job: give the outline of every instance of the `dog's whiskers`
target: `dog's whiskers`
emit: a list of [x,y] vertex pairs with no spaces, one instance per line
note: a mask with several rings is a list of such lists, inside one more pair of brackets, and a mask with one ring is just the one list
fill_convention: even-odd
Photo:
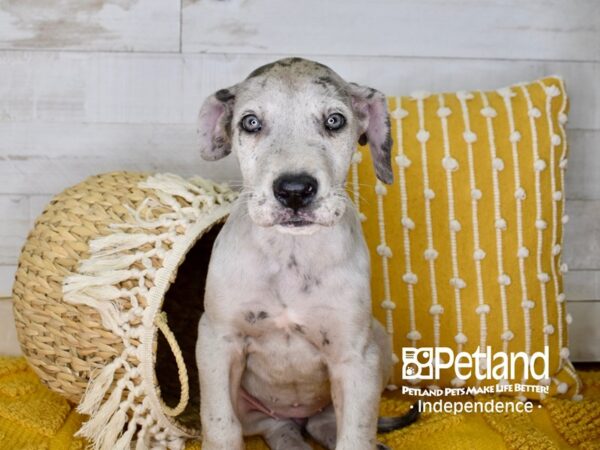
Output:
[[[346,189],[342,187],[343,188],[337,188],[333,193],[334,196],[338,197],[342,197],[346,200],[350,202],[355,208],[356,206],[354,202],[355,198],[354,193],[349,193]],[[361,203],[366,205],[370,204],[369,200],[368,200],[359,192],[358,198],[360,202]]]

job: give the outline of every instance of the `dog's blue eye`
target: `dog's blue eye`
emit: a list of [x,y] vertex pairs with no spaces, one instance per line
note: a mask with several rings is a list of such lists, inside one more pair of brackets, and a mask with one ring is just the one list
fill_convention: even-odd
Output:
[[334,113],[327,117],[327,118],[325,122],[325,127],[330,130],[334,131],[340,129],[345,125],[346,121],[345,117],[342,114],[338,113]]
[[262,127],[260,120],[256,116],[252,114],[248,114],[242,118],[241,123],[241,128],[250,133],[254,133],[260,131]]

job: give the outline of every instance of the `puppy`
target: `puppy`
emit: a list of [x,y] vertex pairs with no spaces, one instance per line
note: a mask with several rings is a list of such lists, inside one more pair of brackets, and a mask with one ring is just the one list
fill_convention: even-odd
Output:
[[[272,450],[307,450],[311,448],[302,437],[304,431],[329,450],[368,450],[385,447],[376,442],[379,399],[392,371],[391,339],[371,314],[369,254],[362,235],[358,216],[343,188],[357,142],[369,142],[377,177],[384,183],[392,183],[390,126],[385,95],[373,89],[346,82],[326,65],[293,57],[260,67],[239,84],[216,92],[203,103],[199,116],[200,151],[206,160],[216,160],[233,152],[238,159],[243,179],[243,190],[214,245],[206,282],[205,312],[200,320],[197,347],[201,395],[201,414],[204,450],[243,450],[243,435],[262,435]],[[416,408],[406,416],[380,421],[380,429],[392,430],[416,421]]]

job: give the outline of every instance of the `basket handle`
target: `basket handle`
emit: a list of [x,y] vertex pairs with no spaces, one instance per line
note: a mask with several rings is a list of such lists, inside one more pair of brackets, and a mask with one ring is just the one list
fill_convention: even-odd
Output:
[[180,399],[178,404],[173,408],[169,407],[161,398],[160,400],[164,410],[167,415],[172,417],[181,414],[185,409],[189,401],[189,382],[187,370],[182,354],[181,350],[174,335],[168,326],[166,313],[162,310],[155,318],[154,322],[165,338],[169,346],[176,361],[181,389]]

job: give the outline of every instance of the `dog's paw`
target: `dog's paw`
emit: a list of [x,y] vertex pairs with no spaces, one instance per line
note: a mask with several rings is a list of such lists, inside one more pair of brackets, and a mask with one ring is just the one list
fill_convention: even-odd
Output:
[[229,442],[230,441],[224,442],[226,441],[220,442],[203,440],[201,446],[202,450],[245,450],[245,446],[243,442],[238,440]]
[[244,450],[244,446],[236,446],[232,447],[226,444],[222,445],[218,444],[219,445],[214,445],[210,444],[202,443],[202,450]]
[[371,441],[371,445],[337,445],[334,450],[349,450],[362,449],[367,448],[377,450],[392,450],[391,448],[384,444],[380,442],[376,443],[375,447],[371,446],[373,441]]

